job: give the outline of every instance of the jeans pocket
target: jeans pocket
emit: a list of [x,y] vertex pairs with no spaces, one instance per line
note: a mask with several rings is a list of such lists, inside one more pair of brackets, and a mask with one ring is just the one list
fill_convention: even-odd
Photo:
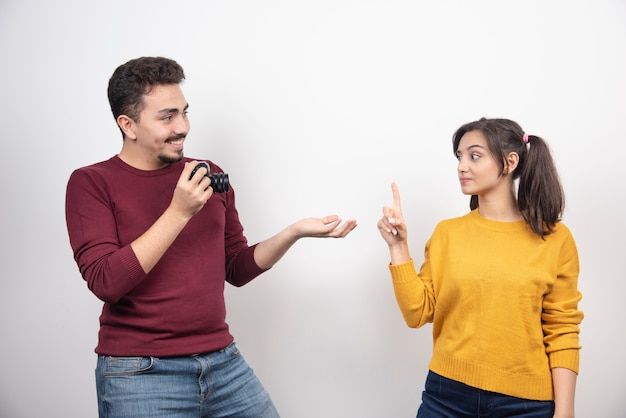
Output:
[[442,386],[444,382],[442,376],[439,375],[429,370],[426,380],[425,385],[425,390],[426,392],[440,396],[443,394],[443,390]]
[[240,352],[235,342],[233,342],[227,346],[224,350],[224,351],[229,353],[232,357],[236,357],[240,355]]
[[102,356],[103,368],[103,376],[120,376],[144,373],[151,370],[153,368],[155,359],[152,357],[126,357]]

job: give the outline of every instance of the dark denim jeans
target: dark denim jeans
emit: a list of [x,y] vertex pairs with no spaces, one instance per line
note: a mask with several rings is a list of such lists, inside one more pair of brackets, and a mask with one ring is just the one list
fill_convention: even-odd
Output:
[[96,371],[99,417],[104,418],[148,418],[165,417],[170,418],[205,417],[210,418],[221,417],[278,418],[279,416],[268,394],[242,356],[234,343],[224,349],[212,353],[172,358],[99,356]]
[[554,402],[523,399],[483,390],[472,387],[429,371],[426,381],[425,389],[422,395],[422,402],[417,414],[417,418],[548,418],[552,418],[554,411]]

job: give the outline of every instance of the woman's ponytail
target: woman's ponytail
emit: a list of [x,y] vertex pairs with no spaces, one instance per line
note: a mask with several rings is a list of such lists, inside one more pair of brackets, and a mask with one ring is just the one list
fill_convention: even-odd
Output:
[[529,134],[526,156],[523,165],[519,167],[518,208],[533,231],[543,237],[553,232],[555,224],[561,220],[565,202],[563,189],[548,145],[542,138]]

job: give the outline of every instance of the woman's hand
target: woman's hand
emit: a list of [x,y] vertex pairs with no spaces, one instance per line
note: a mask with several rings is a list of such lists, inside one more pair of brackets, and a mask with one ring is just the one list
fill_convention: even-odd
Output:
[[390,247],[407,240],[407,229],[403,218],[399,191],[396,183],[392,183],[393,203],[392,207],[387,206],[383,207],[383,217],[378,222],[378,227],[382,237]]
[[377,226],[381,235],[388,245],[391,259],[391,264],[400,264],[408,262],[411,258],[407,242],[408,231],[403,218],[399,191],[396,184],[392,182],[393,204],[392,208],[387,206],[383,207],[383,216],[378,222]]

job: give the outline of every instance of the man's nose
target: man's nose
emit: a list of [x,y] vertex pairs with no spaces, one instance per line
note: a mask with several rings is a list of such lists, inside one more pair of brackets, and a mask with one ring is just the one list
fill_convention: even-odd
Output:
[[182,134],[186,135],[188,133],[189,129],[189,122],[187,118],[183,117],[180,117],[176,118],[176,123],[174,127],[174,130],[176,134]]

